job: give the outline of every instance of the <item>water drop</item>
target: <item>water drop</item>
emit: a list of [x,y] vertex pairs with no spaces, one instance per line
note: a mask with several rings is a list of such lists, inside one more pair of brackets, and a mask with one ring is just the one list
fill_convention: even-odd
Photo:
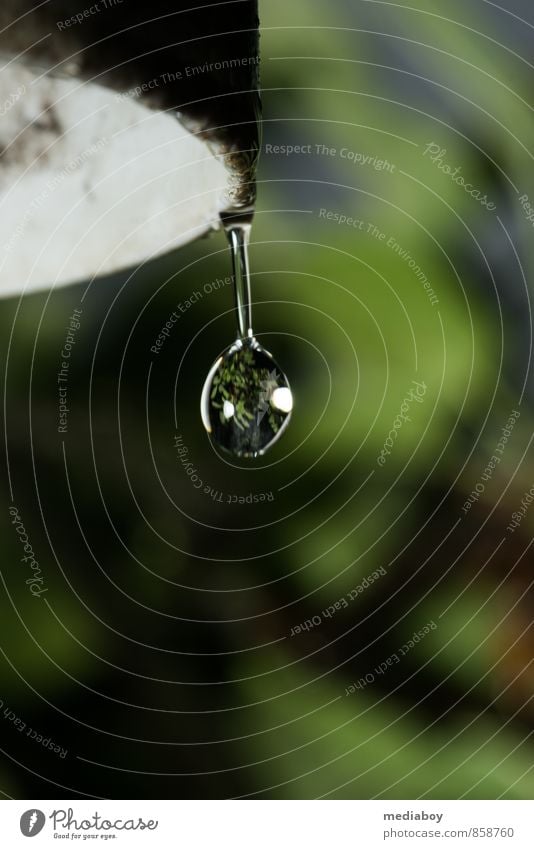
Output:
[[202,421],[211,439],[224,450],[237,457],[252,458],[262,455],[277,441],[288,425],[293,407],[293,397],[286,377],[268,351],[263,348],[254,336],[252,329],[250,279],[247,249],[251,223],[234,223],[226,228],[232,256],[237,326],[237,339],[215,362],[209,372],[202,391],[201,404]]

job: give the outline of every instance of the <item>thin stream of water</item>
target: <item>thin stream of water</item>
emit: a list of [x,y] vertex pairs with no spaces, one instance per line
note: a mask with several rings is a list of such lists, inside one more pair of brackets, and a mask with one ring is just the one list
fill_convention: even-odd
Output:
[[236,315],[237,331],[237,338],[253,337],[252,322],[251,291],[250,271],[248,250],[251,227],[251,223],[239,224],[234,223],[227,228],[226,232],[231,254]]

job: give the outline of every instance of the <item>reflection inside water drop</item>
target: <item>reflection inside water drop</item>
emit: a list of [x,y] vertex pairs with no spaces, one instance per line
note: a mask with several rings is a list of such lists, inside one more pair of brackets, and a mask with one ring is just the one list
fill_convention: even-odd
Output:
[[211,438],[221,448],[237,457],[256,457],[264,453],[280,436],[288,424],[293,404],[292,394],[287,379],[270,354],[251,336],[236,341],[214,364],[208,375],[202,394],[201,409],[203,423]]

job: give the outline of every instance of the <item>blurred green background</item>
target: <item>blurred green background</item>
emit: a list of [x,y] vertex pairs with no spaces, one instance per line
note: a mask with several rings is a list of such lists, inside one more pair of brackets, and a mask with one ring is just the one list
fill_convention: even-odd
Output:
[[[412,2],[269,1],[262,6],[263,145],[251,253],[257,334],[290,378],[297,399],[292,425],[273,451],[256,463],[235,462],[214,453],[201,426],[198,398],[213,358],[232,340],[231,290],[216,283],[231,273],[221,233],[128,274],[1,303],[8,459],[13,494],[49,590],[38,600],[29,594],[5,489],[0,648],[1,791],[8,797],[204,798],[238,796],[265,798],[531,798],[533,786],[532,509],[512,531],[509,526],[531,484],[532,413],[530,283],[533,234],[519,197],[534,198],[531,46],[534,20],[527,3]],[[57,375],[67,322],[74,309],[83,309],[69,376],[68,434],[58,434]],[[413,401],[383,466],[376,462],[414,381],[426,386],[421,404]],[[16,728],[5,709],[69,752],[63,759]],[[158,356],[150,351],[162,327],[180,302],[185,309]],[[203,486],[195,490],[174,447],[179,434]],[[482,478],[514,410],[520,412],[492,473]],[[454,179],[460,175],[486,198],[490,210]],[[436,625],[400,656],[402,647],[430,622]],[[481,481],[484,489],[467,511],[462,507]]]

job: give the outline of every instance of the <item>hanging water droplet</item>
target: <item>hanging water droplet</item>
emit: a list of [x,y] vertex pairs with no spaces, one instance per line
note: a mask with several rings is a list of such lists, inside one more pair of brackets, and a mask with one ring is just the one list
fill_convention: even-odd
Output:
[[[288,425],[293,405],[293,397],[287,379],[270,354],[256,340],[252,327],[248,245],[256,197],[256,171],[261,143],[261,101],[257,65],[243,82],[232,70],[230,90],[238,96],[224,99],[224,117],[233,104],[239,107],[238,121],[211,121],[202,127],[216,155],[221,157],[230,175],[230,185],[220,218],[229,242],[232,260],[237,326],[237,339],[212,366],[204,385],[201,401],[201,411],[203,423],[212,441],[225,450],[238,457],[256,457],[264,453],[276,442]],[[257,55],[259,33],[257,29],[257,2],[243,4],[242,13],[251,15],[250,22],[246,20],[243,29],[250,37]],[[219,129],[214,135],[207,128],[214,126]]]
[[213,365],[205,381],[201,401],[202,421],[211,439],[226,451],[238,457],[252,458],[262,455],[278,440],[289,422],[294,400],[287,379],[269,352],[264,349],[254,337],[251,324],[250,281],[247,250],[250,224],[234,224],[226,228],[232,254],[238,338]]
[[289,422],[292,406],[292,395],[287,379],[269,353],[253,337],[238,340],[215,363],[208,376],[203,389],[201,404],[202,420],[210,436],[220,447],[238,457],[254,457],[262,455],[281,435]]

